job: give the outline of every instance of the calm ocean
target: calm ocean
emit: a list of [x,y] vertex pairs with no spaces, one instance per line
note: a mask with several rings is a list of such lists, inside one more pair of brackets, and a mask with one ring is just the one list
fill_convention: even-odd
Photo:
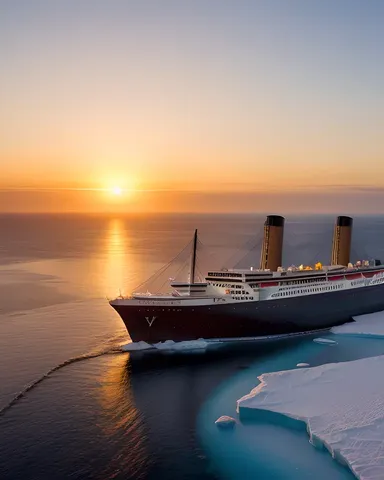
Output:
[[[107,298],[127,293],[173,257],[189,242],[195,227],[199,229],[200,239],[212,251],[204,257],[214,267],[223,266],[226,259],[240,266],[257,265],[260,257],[260,240],[264,216],[246,215],[160,215],[156,216],[2,215],[0,219],[0,480],[119,479],[219,479],[223,478],[294,479],[314,478],[341,479],[353,478],[349,471],[334,462],[327,453],[318,451],[310,445],[305,432],[292,432],[280,426],[245,425],[231,433],[218,431],[213,422],[221,414],[235,415],[235,401],[257,384],[257,375],[270,370],[294,368],[297,362],[307,362],[312,365],[384,353],[384,341],[342,339],[335,348],[314,344],[309,337],[214,348],[202,353],[121,353],[118,348],[130,339],[120,319],[108,304]],[[334,217],[321,216],[314,218],[287,217],[284,256],[286,265],[329,261]],[[384,217],[355,218],[353,258],[384,258]]]

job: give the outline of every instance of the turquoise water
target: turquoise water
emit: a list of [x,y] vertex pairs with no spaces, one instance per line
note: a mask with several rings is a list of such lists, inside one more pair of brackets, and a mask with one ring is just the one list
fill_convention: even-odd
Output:
[[263,373],[296,368],[297,363],[304,362],[314,366],[335,362],[347,361],[384,354],[384,341],[380,339],[365,339],[328,334],[320,336],[338,341],[337,345],[321,345],[313,342],[313,336],[304,342],[297,344],[277,355],[264,356],[261,361],[253,363],[221,384],[203,405],[197,420],[197,428],[201,442],[211,461],[211,468],[220,478],[231,479],[288,479],[302,480],[310,478],[315,479],[342,480],[355,478],[349,470],[335,461],[327,451],[314,448],[309,442],[309,438],[304,425],[300,427],[292,428],[280,424],[268,422],[267,414],[262,421],[259,414],[257,420],[248,419],[246,423],[238,423],[234,429],[225,430],[217,428],[214,422],[220,415],[229,415],[237,418],[236,407],[236,400],[246,394],[258,384],[257,377]]

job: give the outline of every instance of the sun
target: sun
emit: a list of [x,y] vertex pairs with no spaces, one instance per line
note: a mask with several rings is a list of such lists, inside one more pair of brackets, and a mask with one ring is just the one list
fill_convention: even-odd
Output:
[[111,189],[111,193],[113,193],[113,194],[118,196],[122,194],[122,188],[117,186],[116,186]]

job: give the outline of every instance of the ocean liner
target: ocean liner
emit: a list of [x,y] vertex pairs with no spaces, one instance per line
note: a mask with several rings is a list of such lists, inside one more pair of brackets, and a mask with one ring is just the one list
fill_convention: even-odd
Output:
[[349,217],[341,216],[337,218],[334,229],[331,265],[325,266],[319,263],[313,266],[281,268],[284,225],[285,218],[271,214],[265,221],[260,269],[224,269],[217,271],[208,271],[204,282],[196,282],[196,259],[197,231],[195,231],[191,252],[190,282],[170,282],[172,290],[169,294],[134,293],[129,297],[119,297],[109,302],[121,317],[132,340],[153,343],[169,340],[182,341],[202,338],[227,340],[248,339],[261,336],[296,333],[331,327],[351,320],[353,316],[384,310],[384,265],[378,260],[350,263],[350,251],[353,219]]

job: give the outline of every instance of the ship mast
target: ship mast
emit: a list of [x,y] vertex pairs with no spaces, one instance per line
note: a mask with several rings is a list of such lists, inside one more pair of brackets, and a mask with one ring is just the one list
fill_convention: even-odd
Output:
[[196,260],[197,240],[197,229],[195,229],[195,231],[193,241],[192,252],[191,259],[190,278],[190,282],[191,284],[195,283],[195,274]]

